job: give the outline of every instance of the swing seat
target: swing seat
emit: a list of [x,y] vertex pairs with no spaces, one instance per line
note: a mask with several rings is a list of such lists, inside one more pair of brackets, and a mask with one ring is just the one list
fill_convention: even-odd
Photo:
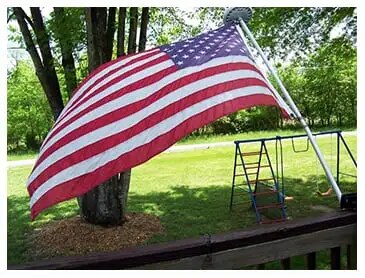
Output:
[[317,194],[322,197],[325,196],[329,196],[331,195],[333,191],[332,187],[328,187],[330,188],[325,192],[320,192],[318,189]]

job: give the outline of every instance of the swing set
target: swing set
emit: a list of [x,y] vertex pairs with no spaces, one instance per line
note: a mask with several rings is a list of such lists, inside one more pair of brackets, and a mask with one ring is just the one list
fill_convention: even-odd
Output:
[[[307,152],[309,149],[309,140],[306,134],[301,135],[281,136],[266,138],[243,140],[234,141],[235,145],[235,155],[233,171],[231,196],[230,203],[230,211],[234,205],[242,203],[234,201],[244,193],[249,195],[252,207],[255,213],[256,218],[256,222],[261,224],[287,221],[287,217],[285,201],[291,200],[294,198],[285,194],[284,164],[283,149],[282,141],[290,139],[293,152],[298,153]],[[342,134],[341,130],[332,130],[312,134],[316,138],[322,136],[331,136],[331,142],[330,140],[331,162],[333,159],[333,136],[336,136],[336,182],[340,186],[340,176],[348,176],[356,178],[356,176],[351,174],[345,173],[340,171],[340,157],[341,144],[345,147],[346,152],[351,159],[355,168],[357,168],[357,163]],[[316,166],[316,176],[317,194],[320,196],[329,196],[332,192],[332,186],[325,192],[321,192],[319,188],[318,169],[318,161]],[[268,151],[267,144],[270,141],[275,141],[275,170]],[[301,149],[295,146],[295,139],[307,137],[305,148]],[[247,144],[251,147],[255,144],[260,146],[258,151],[247,151]]]
[[[271,220],[267,223],[285,221],[287,218],[285,204],[285,199],[290,199],[285,195],[284,182],[284,167],[281,141],[287,139],[292,139],[292,144],[294,152],[302,151],[295,148],[294,142],[294,138],[307,137],[307,147],[305,151],[309,150],[309,142],[310,142],[317,157],[320,162],[328,181],[337,197],[341,209],[356,209],[357,201],[357,193],[351,193],[343,194],[339,186],[339,163],[340,155],[339,148],[340,140],[344,145],[356,168],[356,162],[340,132],[342,131],[330,131],[313,134],[302,115],[277,73],[276,69],[272,66],[251,32],[247,25],[252,17],[252,9],[248,7],[233,7],[226,10],[224,17],[224,23],[234,22],[240,26],[237,30],[245,44],[248,45],[245,35],[255,48],[280,89],[282,96],[275,89],[264,74],[263,77],[267,82],[276,99],[290,111],[290,116],[301,124],[306,134],[302,135],[287,136],[249,140],[235,141],[235,160],[234,165],[230,208],[232,208],[235,190],[241,186],[245,187],[251,198],[251,203],[256,215],[256,219],[258,223],[263,223],[267,222],[262,216],[264,211],[276,209],[278,216],[273,220]],[[318,145],[315,137],[327,134],[337,134],[337,177],[335,178],[324,157]],[[276,140],[276,173],[275,175],[266,145],[266,142]],[[260,143],[259,151],[251,152],[242,151],[240,147],[247,143]],[[236,184],[236,178],[241,176],[241,183]],[[248,53],[254,57],[249,47],[247,47]],[[318,194],[322,195],[330,194],[331,190],[327,192]],[[261,173],[266,173],[267,176],[263,178]],[[251,156],[254,160],[248,161]],[[264,168],[269,171],[260,171]],[[281,172],[279,174],[279,163]]]

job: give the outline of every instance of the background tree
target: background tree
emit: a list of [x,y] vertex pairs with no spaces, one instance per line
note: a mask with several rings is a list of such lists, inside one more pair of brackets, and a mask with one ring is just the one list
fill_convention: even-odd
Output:
[[342,126],[346,122],[347,126],[356,124],[356,89],[357,85],[356,78],[356,50],[347,38],[339,37],[321,46],[315,54],[311,55],[304,65],[304,74],[306,81],[307,90],[312,93],[313,107],[316,112],[316,117],[320,122],[321,126],[332,126],[336,120],[338,126]]
[[[39,8],[35,7],[30,9],[31,11],[32,19],[26,14],[22,8],[15,7],[13,10],[22,33],[27,50],[31,57],[35,67],[38,78],[47,97],[50,106],[53,111],[54,119],[56,119],[64,107],[59,84],[55,68],[54,61],[50,47],[49,35],[45,28],[42,16]],[[39,53],[36,47],[37,44],[39,47]],[[35,35],[32,35],[31,29]],[[29,28],[30,25],[31,31]]]
[[38,150],[41,144],[43,139],[46,135],[51,127],[53,122],[52,112],[39,82],[34,74],[34,70],[32,65],[26,61],[21,61],[16,64],[14,69],[8,77],[7,82],[8,91],[7,100],[7,128],[8,150],[23,150],[25,149]]
[[353,44],[356,42],[357,28],[357,15],[356,8],[352,7],[318,7],[310,8],[288,7],[286,8],[255,8],[253,17],[249,24],[258,42],[271,57],[282,58],[298,57],[305,58],[305,56],[316,51],[322,44],[331,40],[331,35],[337,32],[339,36],[351,40]]

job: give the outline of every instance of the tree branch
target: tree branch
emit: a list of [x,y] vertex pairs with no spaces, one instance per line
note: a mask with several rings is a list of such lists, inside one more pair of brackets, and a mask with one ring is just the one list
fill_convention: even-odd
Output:
[[107,60],[111,60],[112,56],[113,47],[115,28],[115,24],[116,8],[114,7],[110,7],[109,9],[107,22],[106,41],[106,58]]
[[20,28],[20,30],[23,36],[26,47],[26,49],[29,53],[31,57],[37,71],[41,71],[43,68],[43,64],[41,59],[37,50],[30,31],[28,28],[25,18],[26,15],[23,9],[19,7],[14,7],[13,10]]
[[121,7],[119,8],[118,23],[117,44],[117,57],[124,56],[125,54],[124,44],[125,40],[125,23],[126,13],[126,9],[125,7]]
[[136,51],[136,46],[137,48],[136,41],[137,26],[138,18],[138,8],[136,7],[131,7],[130,10],[130,26],[129,30],[128,49],[128,54],[135,53]]
[[[74,90],[76,89],[77,83],[75,64],[73,53],[73,48],[72,44],[67,42],[64,38],[59,32],[55,32],[56,39],[58,40],[61,50],[62,60],[62,64],[64,71],[65,81],[67,89],[68,95],[70,98]],[[54,7],[55,19],[57,26],[62,26],[66,20],[66,16],[64,8],[60,7]]]
[[107,12],[106,8],[85,8],[86,16],[87,35],[88,43],[88,60],[89,74],[100,65],[107,61],[105,53],[106,53],[106,41]]
[[45,29],[42,16],[39,7],[32,7],[30,8],[33,20],[33,29],[36,35],[36,37],[40,50],[43,59],[43,63],[45,67],[54,67],[51,50],[49,44],[49,37]]
[[147,38],[147,28],[149,20],[149,8],[147,7],[143,7],[142,10],[141,23],[139,40],[139,44],[138,51],[140,52],[145,50]]
[[40,52],[42,57],[42,61],[34,43],[34,42],[26,21],[26,13],[20,8],[13,8],[28,51],[33,61],[36,71],[37,76],[46,95],[50,106],[53,112],[55,121],[63,109],[63,103],[58,80],[54,66],[51,51],[49,47],[48,35],[45,30],[41,14],[39,8],[30,8],[34,19],[33,26],[37,41],[40,48]]
[[30,17],[26,14],[22,8],[16,8],[20,10],[18,11],[28,24],[31,26],[34,31],[35,29],[33,22]]
[[9,21],[13,18],[11,17],[15,16],[15,14],[13,11],[11,14],[7,16],[7,23],[9,23]]

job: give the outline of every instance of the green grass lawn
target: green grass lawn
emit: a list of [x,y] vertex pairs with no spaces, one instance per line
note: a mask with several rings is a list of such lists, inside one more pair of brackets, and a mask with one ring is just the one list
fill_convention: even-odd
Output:
[[25,152],[9,153],[7,155],[7,161],[24,160],[37,158],[36,157],[38,153],[39,152],[33,151],[23,151]]
[[[255,225],[255,215],[249,208],[247,195],[242,199],[245,203],[234,207],[233,211],[229,212],[229,202],[230,198],[234,149],[232,143],[232,147],[225,147],[179,153],[170,153],[160,154],[146,163],[133,169],[129,196],[128,211],[144,212],[153,214],[159,217],[164,228],[164,233],[153,237],[147,244],[159,242],[164,242],[210,234],[232,231]],[[29,199],[25,186],[25,181],[31,170],[31,167],[8,168],[8,263],[13,264],[26,262],[31,260],[30,243],[27,238],[31,231],[53,220],[74,216],[79,212],[75,200],[68,201],[51,208],[40,214],[36,221],[30,222],[28,203]],[[327,183],[311,148],[305,153],[293,153],[290,140],[284,142],[285,183],[287,195],[294,196],[294,200],[287,203],[287,211],[289,216],[294,219],[318,215],[325,212],[312,208],[315,204],[335,209],[339,206],[335,195],[325,198],[316,196],[317,186],[323,191],[327,189]],[[331,148],[333,153],[333,162],[335,158],[335,136],[333,142],[328,137],[317,140],[327,160],[331,158]],[[356,179],[348,177],[341,177],[341,187],[346,192],[356,191]],[[343,150],[342,153],[341,171],[353,174],[357,172]],[[322,251],[318,256],[319,268],[328,268],[329,254]],[[344,136],[356,158],[356,136]],[[304,258],[298,258],[293,262],[294,268],[304,268]],[[297,149],[305,147],[305,140],[295,142]],[[274,162],[274,144],[269,144],[268,147]],[[246,151],[255,151],[258,147],[250,144]],[[270,268],[280,268],[279,264],[272,263]],[[336,164],[330,164],[334,170]],[[315,173],[318,166],[318,177]]]
[[[277,130],[259,131],[255,131],[243,133],[236,134],[220,135],[205,135],[193,137],[194,136],[189,136],[177,142],[176,145],[198,144],[205,143],[227,142],[231,141],[240,140],[260,138],[266,137],[270,137],[278,135],[285,136],[285,135],[304,134],[304,132],[302,128],[298,129],[292,130]],[[36,158],[38,152],[34,151],[23,151],[25,152],[11,153],[7,153],[7,161],[21,160],[32,159]],[[343,131],[353,131],[354,129],[344,128]],[[327,129],[319,129],[317,130],[313,130],[313,132],[317,132],[323,130],[329,130]]]
[[[192,144],[209,143],[222,142],[226,142],[238,140],[253,139],[271,137],[278,135],[283,136],[288,135],[301,134],[305,133],[302,127],[295,129],[283,129],[273,130],[255,131],[251,131],[243,133],[222,135],[207,135],[193,136],[189,136],[183,139],[176,143],[177,145]],[[312,131],[313,133],[322,131],[335,130],[339,128],[320,128],[318,129],[313,129]],[[356,131],[356,129],[350,128],[344,128],[340,129],[344,132],[347,131]]]

